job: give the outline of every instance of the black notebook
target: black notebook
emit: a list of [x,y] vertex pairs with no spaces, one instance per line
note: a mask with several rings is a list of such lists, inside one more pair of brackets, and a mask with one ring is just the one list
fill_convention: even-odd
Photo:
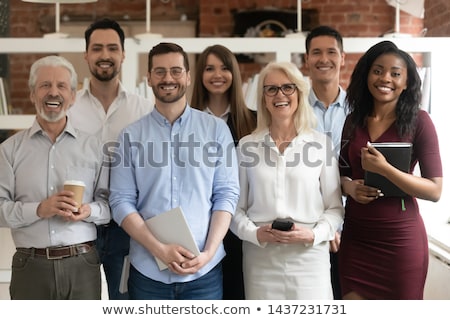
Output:
[[[373,148],[374,147],[383,154],[388,162],[398,169],[404,172],[409,172],[412,152],[412,144],[405,142],[388,142],[384,143],[372,143]],[[366,185],[378,188],[386,197],[401,197],[407,194],[386,178],[378,174],[368,171],[365,172],[364,181],[365,185]]]

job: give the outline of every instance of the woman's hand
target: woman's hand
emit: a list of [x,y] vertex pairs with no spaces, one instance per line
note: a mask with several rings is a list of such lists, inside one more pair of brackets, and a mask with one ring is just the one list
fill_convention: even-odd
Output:
[[257,238],[260,243],[266,242],[289,243],[299,243],[312,244],[314,241],[314,234],[312,230],[308,228],[295,225],[288,231],[284,231],[272,229],[270,223],[259,227],[257,231]]
[[351,197],[357,202],[362,204],[366,204],[371,202],[383,196],[382,192],[376,188],[364,185],[364,179],[349,180],[341,179],[342,183],[343,193]]
[[382,153],[380,152],[368,142],[366,147],[361,148],[361,162],[362,168],[366,171],[373,172],[385,176],[385,171],[390,164],[387,161]]

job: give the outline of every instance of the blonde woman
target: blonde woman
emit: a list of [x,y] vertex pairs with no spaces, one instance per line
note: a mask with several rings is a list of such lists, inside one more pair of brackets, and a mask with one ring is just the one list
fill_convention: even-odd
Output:
[[[316,122],[313,112],[308,103],[309,86],[296,66],[288,62],[275,62],[269,64],[261,71],[258,86],[258,95],[260,99],[257,110],[258,124],[255,132],[241,139],[238,148],[241,192],[237,210],[231,224],[231,230],[243,240],[243,263],[244,283],[246,299],[333,299],[330,276],[329,243],[334,237],[335,232],[343,220],[343,211],[337,161],[332,152],[332,144],[326,135],[315,130]],[[276,220],[281,220],[283,225],[292,221],[292,226],[286,231],[278,230],[271,224]]]

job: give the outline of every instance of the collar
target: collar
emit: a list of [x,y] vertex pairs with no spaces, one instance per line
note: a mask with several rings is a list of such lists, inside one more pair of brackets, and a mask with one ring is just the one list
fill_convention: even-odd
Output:
[[[78,91],[79,95],[82,96],[87,95],[91,97],[94,97],[90,89],[90,80],[83,85],[83,88]],[[120,80],[119,83],[119,84],[117,96],[118,97],[122,95],[126,96],[128,93]]]
[[[162,126],[165,126],[170,125],[170,122],[158,111],[156,107],[154,107],[150,114],[156,121],[156,122]],[[192,109],[189,104],[186,104],[186,106],[182,114],[174,121],[179,123],[181,125],[188,120],[192,112]]]
[[[66,132],[75,138],[77,137],[78,133],[76,129],[73,126],[71,122],[69,117],[66,116],[67,122],[66,120],[66,125],[63,131],[60,135],[60,136],[64,133]],[[40,125],[37,120],[37,118],[36,117],[30,129],[29,134],[30,139],[35,134],[44,132],[44,131]]]
[[[254,133],[253,132],[254,140],[256,141],[264,144],[270,147],[274,145],[274,141],[270,135],[269,129],[267,128],[266,128],[262,130]],[[312,131],[310,132],[297,134],[297,136],[293,139],[291,143],[295,145],[302,143],[314,142],[315,140],[313,136],[313,132]]]
[[[346,92],[340,85],[339,87],[339,93],[336,99],[335,100],[330,106],[339,107],[345,108],[346,106],[345,97],[346,99]],[[311,88],[309,95],[309,102],[312,107],[318,106],[319,107],[324,107],[324,105],[317,97],[313,89]]]
[[[230,105],[228,105],[227,108],[224,113],[219,116],[218,117],[224,120],[228,119],[228,116],[230,112]],[[214,116],[216,115],[211,111],[212,110],[208,107],[207,107],[203,110],[206,112]]]

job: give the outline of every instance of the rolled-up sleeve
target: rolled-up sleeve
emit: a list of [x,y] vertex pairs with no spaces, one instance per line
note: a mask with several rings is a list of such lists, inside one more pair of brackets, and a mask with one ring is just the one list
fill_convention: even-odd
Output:
[[[110,180],[110,194],[109,198],[112,214],[112,218],[120,225],[127,215],[134,212],[137,212],[136,205],[138,193],[135,176],[135,171],[132,158],[134,158],[130,147],[130,135],[125,129],[120,135],[116,146],[113,151],[111,159]],[[125,152],[126,149],[130,152]]]
[[218,126],[218,141],[222,147],[222,156],[217,159],[213,188],[212,211],[226,211],[233,215],[234,215],[239,197],[239,173],[236,152],[233,140],[228,128],[225,123]]

